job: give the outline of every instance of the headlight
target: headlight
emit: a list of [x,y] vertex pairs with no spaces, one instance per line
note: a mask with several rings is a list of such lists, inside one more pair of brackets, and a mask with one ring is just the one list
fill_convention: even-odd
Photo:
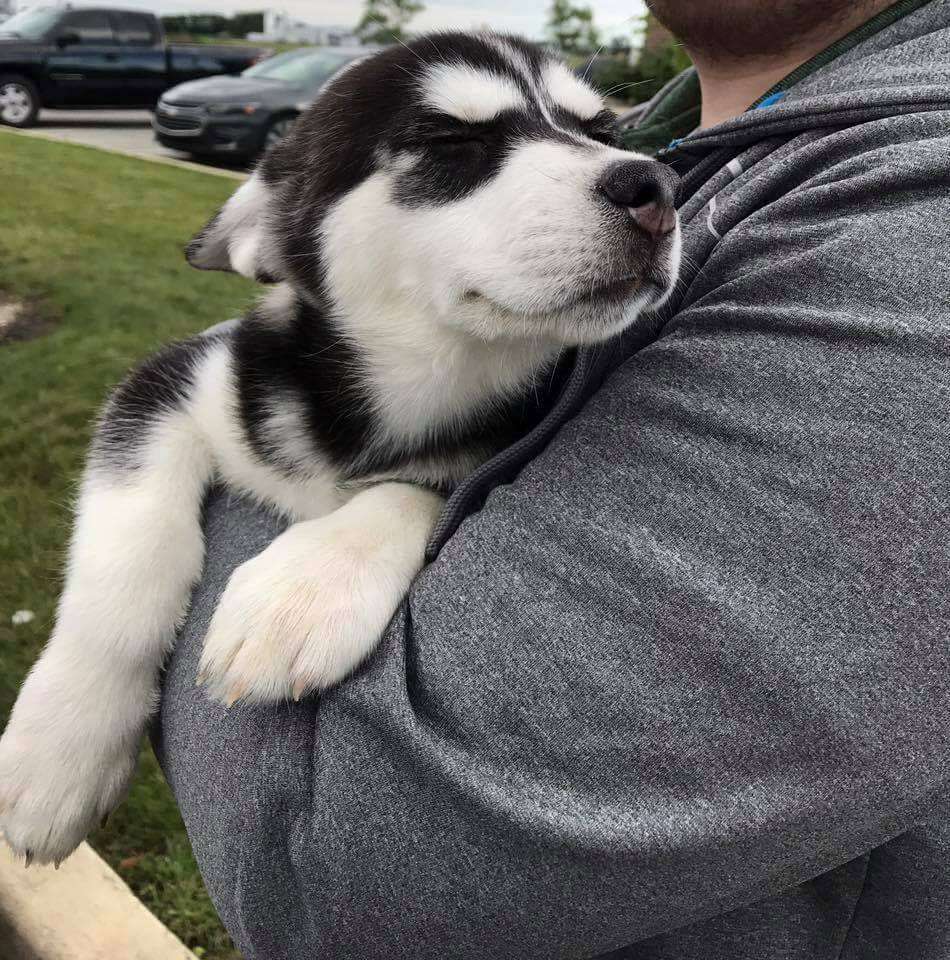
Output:
[[207,113],[213,115],[253,115],[259,108],[261,104],[255,103],[247,103],[243,104],[237,103],[235,104],[213,104],[206,106]]

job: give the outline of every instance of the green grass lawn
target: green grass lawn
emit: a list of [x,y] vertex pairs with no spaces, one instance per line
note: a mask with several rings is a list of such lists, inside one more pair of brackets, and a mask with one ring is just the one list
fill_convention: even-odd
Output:
[[[194,271],[183,262],[182,246],[235,187],[235,182],[222,177],[0,132],[0,297],[37,298],[41,310],[58,322],[51,332],[31,341],[0,344],[0,722],[4,722],[22,678],[47,638],[58,592],[71,503],[94,415],[109,389],[134,362],[168,340],[194,333],[241,310],[252,294],[252,285],[235,276]],[[210,958],[234,957],[234,951],[207,898],[170,793],[149,750],[145,748],[130,797],[90,842],[120,873],[151,910],[200,955]],[[36,612],[33,622],[13,627],[11,615],[22,608]]]

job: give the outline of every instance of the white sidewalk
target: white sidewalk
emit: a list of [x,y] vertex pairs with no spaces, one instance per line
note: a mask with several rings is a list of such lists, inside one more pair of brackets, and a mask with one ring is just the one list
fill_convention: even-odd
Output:
[[[218,167],[182,159],[130,143],[127,137],[115,138],[109,129],[100,130],[96,137],[89,136],[89,130],[84,131],[68,128],[61,130],[41,126],[22,130],[0,124],[0,132],[64,143],[105,151],[157,163],[182,167],[236,180],[243,180],[247,178],[247,173],[232,169]],[[139,134],[145,131],[134,131]]]

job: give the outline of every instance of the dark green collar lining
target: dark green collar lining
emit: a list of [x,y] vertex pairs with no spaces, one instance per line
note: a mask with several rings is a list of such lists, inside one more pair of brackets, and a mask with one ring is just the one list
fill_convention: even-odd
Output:
[[647,113],[636,126],[623,132],[622,136],[625,147],[653,155],[673,140],[686,135],[699,125],[701,113],[701,93],[698,77],[694,68],[690,67],[671,81],[657,98]]
[[[701,92],[697,74],[693,68],[689,68],[669,83],[637,126],[624,132],[623,139],[626,147],[654,155],[675,140],[685,137],[699,125],[701,113]],[[786,91],[822,67],[910,13],[926,5],[931,0],[898,0],[797,68],[760,96],[748,109],[756,109],[768,99]]]

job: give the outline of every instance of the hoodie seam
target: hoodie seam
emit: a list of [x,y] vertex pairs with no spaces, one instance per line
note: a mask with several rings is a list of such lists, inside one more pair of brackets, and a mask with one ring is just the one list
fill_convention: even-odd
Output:
[[855,899],[851,913],[840,948],[837,953],[835,960],[845,960],[845,954],[851,939],[852,933],[856,926],[861,904],[868,887],[868,883],[872,867],[873,851],[867,855],[860,888]]

